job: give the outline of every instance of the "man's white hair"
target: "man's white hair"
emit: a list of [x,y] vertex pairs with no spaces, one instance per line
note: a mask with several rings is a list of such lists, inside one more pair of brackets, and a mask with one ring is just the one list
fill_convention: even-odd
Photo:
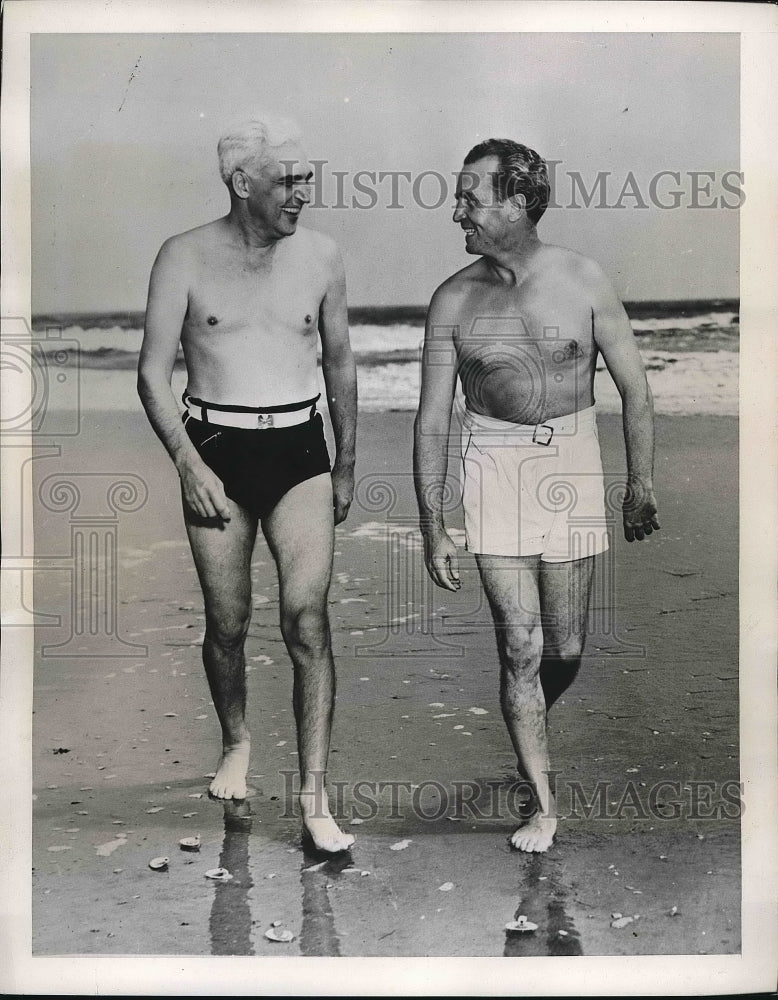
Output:
[[222,180],[229,186],[232,175],[235,170],[243,168],[260,169],[268,156],[268,149],[279,146],[289,141],[296,142],[301,140],[301,132],[297,124],[290,119],[270,114],[262,114],[225,131],[218,142],[219,169]]

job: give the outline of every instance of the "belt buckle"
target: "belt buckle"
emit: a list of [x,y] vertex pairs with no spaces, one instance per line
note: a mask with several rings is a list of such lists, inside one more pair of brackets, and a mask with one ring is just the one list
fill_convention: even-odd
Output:
[[[549,425],[538,424],[535,427],[532,438],[533,443],[540,444],[544,446],[548,446],[553,438],[554,428]],[[540,439],[537,435],[539,430],[543,430],[548,432],[548,435],[546,439]]]
[[257,429],[263,430],[266,429],[272,429],[274,426],[273,414],[258,414],[257,419]]

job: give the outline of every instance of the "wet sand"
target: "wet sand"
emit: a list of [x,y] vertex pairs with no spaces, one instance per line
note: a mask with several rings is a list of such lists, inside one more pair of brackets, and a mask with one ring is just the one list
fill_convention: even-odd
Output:
[[[494,637],[472,558],[462,551],[463,589],[457,596],[431,589],[421,563],[411,479],[411,413],[374,413],[361,416],[357,500],[337,536],[331,608],[339,687],[329,776],[339,814],[358,840],[352,854],[321,866],[302,851],[290,790],[296,762],[290,663],[278,631],[277,588],[271,558],[261,538],[254,556],[254,614],[247,644],[249,719],[253,740],[247,816],[208,800],[205,790],[218,755],[219,731],[201,665],[202,601],[180,517],[177,476],[141,414],[92,411],[61,455],[34,461],[36,486],[50,474],[79,471],[138,475],[149,491],[140,509],[81,523],[116,539],[118,589],[114,635],[103,618],[77,642],[54,650],[72,637],[70,549],[78,511],[37,509],[35,553],[50,565],[36,574],[36,609],[62,619],[37,630],[34,686],[33,955],[563,956],[737,954],[740,947],[737,631],[737,421],[730,417],[657,417],[657,481],[662,531],[647,543],[630,546],[613,530],[611,555],[598,566],[584,666],[550,718],[551,755],[563,818],[556,843],[546,856],[524,856],[507,848],[518,796],[509,740],[499,711]],[[621,418],[600,417],[602,455],[610,479],[622,477]],[[504,925],[521,913],[539,926],[533,934],[507,934]],[[273,943],[263,935],[275,920],[296,935],[291,943]],[[199,833],[203,844],[197,854],[180,851],[179,839]],[[203,873],[220,865],[233,875],[229,882],[212,882]],[[168,871],[154,872],[147,862],[167,855]],[[613,913],[635,918],[624,927],[612,927]]]

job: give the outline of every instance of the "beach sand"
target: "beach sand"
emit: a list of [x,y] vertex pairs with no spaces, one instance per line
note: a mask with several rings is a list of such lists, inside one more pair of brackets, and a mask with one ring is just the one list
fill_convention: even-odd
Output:
[[[60,456],[34,460],[35,489],[52,474],[104,473],[110,480],[135,475],[149,491],[139,510],[90,509],[84,492],[79,510],[36,508],[37,608],[59,618],[37,630],[33,730],[34,794],[33,954],[445,956],[732,954],[740,949],[738,704],[737,653],[737,421],[729,416],[658,416],[656,477],[662,530],[649,541],[629,546],[616,528],[597,572],[585,661],[578,679],[550,716],[550,749],[564,821],[548,855],[526,856],[508,851],[515,765],[499,707],[495,642],[471,557],[462,551],[463,590],[455,595],[431,590],[421,563],[410,470],[412,413],[367,413],[360,416],[357,501],[338,534],[330,606],[339,686],[329,775],[343,821],[358,838],[351,857],[319,867],[303,853],[289,790],[296,763],[290,663],[278,631],[277,585],[269,552],[261,539],[254,555],[254,614],[247,644],[249,719],[252,735],[250,817],[235,815],[203,794],[218,756],[219,731],[201,665],[202,601],[181,521],[176,473],[141,412],[85,410],[79,435],[65,442]],[[118,551],[116,619],[71,642],[73,537],[86,529],[95,545]],[[608,479],[621,479],[624,465],[620,417],[605,414],[598,421]],[[535,934],[507,934],[504,925],[521,913],[539,926]],[[263,935],[275,920],[296,935],[292,943],[273,943]],[[200,852],[183,852],[178,840],[200,834]],[[233,880],[213,883],[204,874],[221,865]],[[148,861],[167,855],[168,871],[151,871]],[[624,927],[612,927],[613,913],[636,918]],[[460,511],[449,522],[461,530]]]

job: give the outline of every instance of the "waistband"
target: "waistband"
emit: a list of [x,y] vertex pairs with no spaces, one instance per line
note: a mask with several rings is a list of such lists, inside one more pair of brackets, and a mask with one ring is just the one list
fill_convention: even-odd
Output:
[[213,403],[191,396],[185,390],[182,397],[189,416],[204,423],[246,429],[259,430],[288,427],[306,423],[316,415],[316,406],[321,394],[311,399],[299,402],[263,407],[234,406]]
[[538,424],[520,424],[482,415],[466,409],[462,427],[469,431],[497,435],[525,435],[535,438],[541,443],[547,443],[546,439],[555,434],[568,435],[596,428],[596,408],[594,405],[572,413],[548,419]]

